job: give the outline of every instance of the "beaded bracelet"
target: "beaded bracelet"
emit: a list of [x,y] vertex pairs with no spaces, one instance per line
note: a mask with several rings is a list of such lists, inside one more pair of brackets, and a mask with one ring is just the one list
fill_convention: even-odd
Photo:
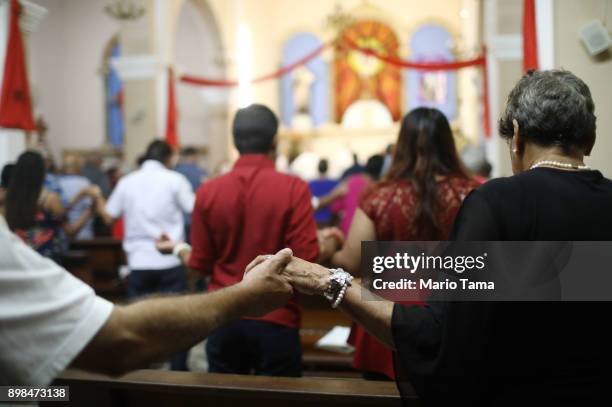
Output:
[[342,301],[345,295],[347,290],[351,285],[351,281],[353,280],[353,276],[348,273],[339,267],[338,269],[329,269],[330,274],[329,281],[329,285],[323,294],[332,304],[332,308],[337,308]]

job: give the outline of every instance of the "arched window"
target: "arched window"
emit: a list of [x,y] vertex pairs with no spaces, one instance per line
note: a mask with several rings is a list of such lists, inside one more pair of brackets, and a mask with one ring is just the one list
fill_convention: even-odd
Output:
[[[315,127],[329,121],[329,77],[327,63],[319,56],[302,66],[283,76],[280,82],[281,90],[281,114],[282,122],[288,127],[292,127],[300,117],[308,117]],[[308,33],[298,33],[290,38],[285,44],[282,51],[282,66],[292,64],[318,48],[323,44],[315,35]]]
[[[441,110],[450,121],[455,118],[457,113],[456,90],[456,74],[451,71],[444,71],[428,72],[412,70],[407,70],[406,98],[410,110],[420,106],[433,107]],[[455,60],[452,50],[453,46],[453,39],[450,33],[444,28],[435,24],[427,24],[419,27],[410,39],[411,55],[410,59],[419,62],[450,62]]]

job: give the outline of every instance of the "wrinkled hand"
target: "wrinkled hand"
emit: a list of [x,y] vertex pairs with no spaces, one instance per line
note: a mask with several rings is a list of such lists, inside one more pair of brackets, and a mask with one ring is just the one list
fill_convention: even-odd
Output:
[[255,259],[247,266],[241,285],[252,297],[252,307],[249,308],[248,316],[261,316],[285,304],[293,296],[293,288],[283,273],[284,268],[292,259],[292,251],[289,249],[284,249],[272,256],[259,256]]
[[173,250],[177,243],[169,238],[166,234],[162,234],[155,242],[155,246],[158,251],[163,254],[172,254]]
[[327,289],[329,285],[329,278],[330,274],[328,269],[317,264],[306,261],[294,256],[290,263],[283,269],[283,274],[289,281],[294,288],[300,292],[310,295],[322,295]]

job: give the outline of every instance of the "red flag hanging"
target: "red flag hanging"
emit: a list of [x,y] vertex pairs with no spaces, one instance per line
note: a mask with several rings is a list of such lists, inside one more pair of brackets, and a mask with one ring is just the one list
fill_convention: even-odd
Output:
[[531,69],[538,69],[539,65],[538,58],[537,31],[536,20],[535,0],[524,0],[523,21],[523,68],[525,72]]
[[168,68],[168,79],[167,112],[166,131],[165,138],[167,143],[174,147],[178,147],[177,116],[177,109],[175,99],[175,86],[174,73],[172,68]]
[[483,111],[483,126],[484,134],[485,138],[490,138],[492,135],[491,129],[490,112],[489,90],[488,73],[488,62],[486,57],[487,53],[486,46],[483,46],[482,54],[484,59],[484,63],[482,67],[483,81],[482,97]]
[[30,131],[35,129],[35,124],[33,118],[29,84],[27,74],[25,56],[22,37],[19,26],[19,16],[21,9],[18,0],[11,0],[10,9],[10,17],[7,47],[2,87],[2,92],[0,96],[0,127],[22,129]]

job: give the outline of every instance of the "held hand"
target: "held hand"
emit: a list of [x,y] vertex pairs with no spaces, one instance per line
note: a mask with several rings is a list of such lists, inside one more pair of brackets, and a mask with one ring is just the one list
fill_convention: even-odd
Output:
[[103,194],[99,186],[94,184],[95,185],[91,185],[83,190],[82,191],[83,194],[92,198],[95,199],[101,198]]
[[288,265],[284,269],[283,273],[296,290],[305,294],[312,295],[322,295],[327,289],[329,285],[329,281],[330,273],[328,269],[322,266],[294,257]]
[[175,247],[177,243],[171,240],[166,234],[162,234],[158,240],[156,240],[155,245],[156,248],[160,253],[168,255],[173,253],[174,247]]
[[327,239],[332,239],[336,240],[339,246],[343,245],[345,241],[345,236],[343,232],[337,227],[328,227],[321,229],[319,232],[322,238]]
[[[340,249],[342,245],[341,240],[343,237],[341,231],[336,232],[332,229],[338,229],[336,228],[328,228],[317,231],[317,236],[319,248],[319,257],[317,258],[317,262],[325,262],[330,258]],[[335,235],[336,233],[340,234],[339,238]]]
[[292,253],[290,249],[283,249],[273,256],[259,256],[248,265],[241,283],[242,288],[250,295],[252,305],[249,309],[248,316],[261,316],[283,305],[290,299],[293,294],[293,288],[282,274],[283,270],[292,258]]

